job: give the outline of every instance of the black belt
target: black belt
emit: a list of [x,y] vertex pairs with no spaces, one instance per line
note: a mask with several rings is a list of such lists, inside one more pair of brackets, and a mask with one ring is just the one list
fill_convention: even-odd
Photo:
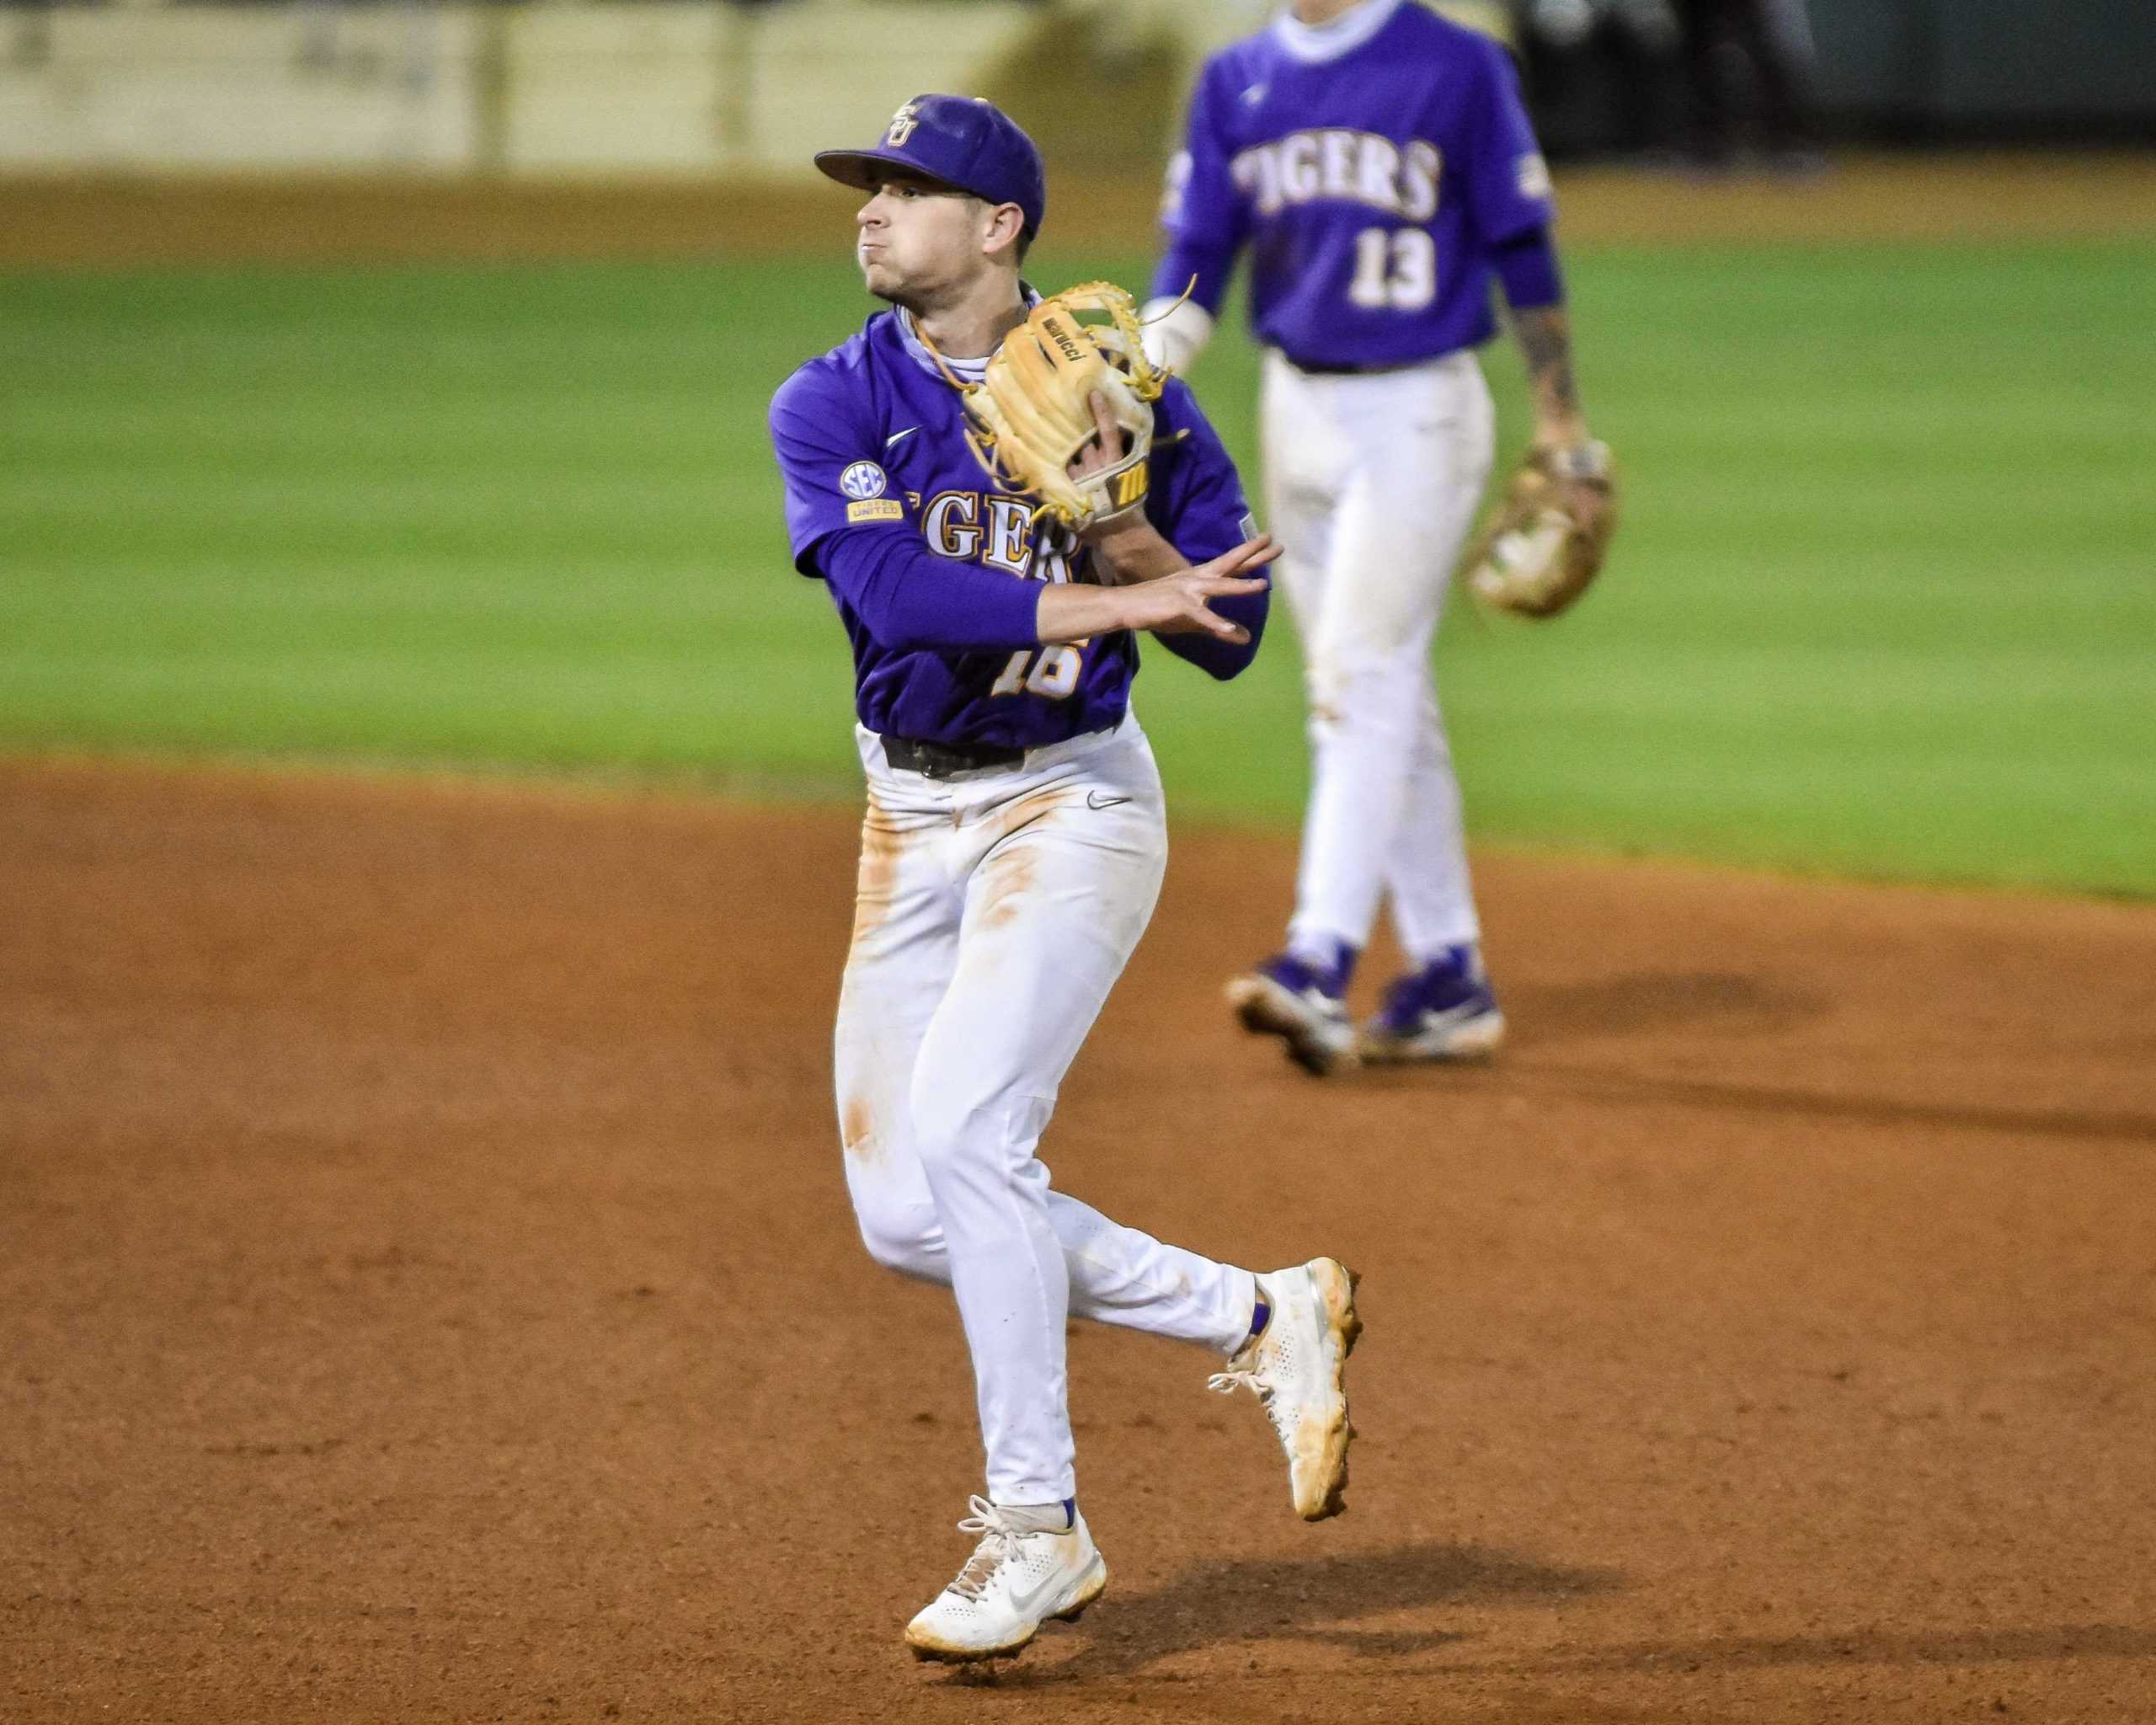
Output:
[[1318,377],[1377,375],[1417,367],[1428,364],[1436,355],[1395,362],[1364,364],[1305,363],[1283,354],[1290,366],[1305,375]]
[[882,740],[886,761],[892,768],[918,772],[931,779],[947,779],[959,772],[1015,766],[1022,763],[1027,751],[1022,749],[973,745],[956,745],[884,735]]

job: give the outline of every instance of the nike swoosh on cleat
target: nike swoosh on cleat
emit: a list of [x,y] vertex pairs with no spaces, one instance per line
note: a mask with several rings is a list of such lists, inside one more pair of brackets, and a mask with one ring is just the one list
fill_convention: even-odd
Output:
[[1134,799],[1129,796],[1105,797],[1097,792],[1088,792],[1086,804],[1090,809],[1101,810],[1129,803]]
[[917,426],[904,430],[887,438],[884,441],[884,447],[889,450],[906,438],[915,434],[921,428]]
[[1040,1609],[1049,1593],[1060,1583],[1069,1579],[1052,1573],[1027,1594],[1021,1594],[1015,1586],[1011,1589],[1011,1600],[1013,1609],[1021,1617],[1032,1618],[1047,1615]]

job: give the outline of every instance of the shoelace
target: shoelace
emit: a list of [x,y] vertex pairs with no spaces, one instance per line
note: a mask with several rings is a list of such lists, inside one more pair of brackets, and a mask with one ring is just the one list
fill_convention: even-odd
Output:
[[955,1525],[960,1532],[980,1535],[979,1546],[947,1590],[969,1599],[979,1600],[1002,1558],[1006,1546],[1020,1537],[993,1503],[976,1494],[969,1497],[969,1515]]
[[[1262,1372],[1256,1365],[1237,1367],[1231,1359],[1227,1369],[1209,1376],[1207,1389],[1231,1397],[1238,1388],[1247,1386],[1257,1397],[1282,1444],[1292,1451],[1293,1441],[1285,1406],[1278,1400],[1274,1386],[1262,1381]],[[1253,1360],[1259,1357],[1259,1351],[1254,1348],[1248,1351]],[[1276,1308],[1275,1322],[1280,1321],[1280,1315]]]
[[1292,1451],[1293,1439],[1283,1405],[1279,1402],[1272,1386],[1262,1383],[1255,1369],[1230,1370],[1212,1375],[1208,1381],[1208,1389],[1230,1396],[1238,1388],[1246,1386],[1256,1394],[1283,1445]]

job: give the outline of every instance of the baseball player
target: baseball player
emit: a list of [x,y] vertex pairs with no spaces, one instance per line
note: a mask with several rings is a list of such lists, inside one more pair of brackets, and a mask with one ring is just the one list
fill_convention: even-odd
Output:
[[[1331,1258],[1258,1276],[1123,1227],[1054,1188],[1036,1151],[1065,1074],[1150,916],[1165,867],[1164,798],[1151,750],[1129,702],[1139,630],[1223,680],[1251,661],[1264,622],[1269,542],[1256,535],[1235,469],[1187,388],[1171,382],[1157,400],[1144,507],[1069,532],[1038,521],[1033,499],[1001,486],[974,453],[962,395],[1037,300],[1018,269],[1045,210],[1042,163],[1027,135],[985,101],[926,94],[902,105],[876,145],[817,156],[825,174],[867,194],[857,215],[857,254],[868,291],[891,307],[787,380],[769,415],[796,569],[825,583],[851,644],[867,804],[854,927],[835,1028],[835,1084],[845,1173],[863,1242],[879,1263],[953,1287],[974,1369],[987,1485],[958,1527],[979,1540],[958,1577],[908,1625],[905,1638],[919,1658],[963,1661],[1015,1653],[1048,1618],[1074,1618],[1103,1590],[1107,1570],[1078,1507],[1065,1377],[1067,1314],[1187,1341],[1230,1356],[1213,1387],[1255,1389],[1286,1449],[1297,1509],[1314,1519],[1339,1509],[1349,1433],[1341,1367],[1358,1327],[1349,1275]],[[1075,470],[1109,460],[1108,427]]]
[[[1591,521],[1605,502],[1606,451],[1589,439],[1575,387],[1546,174],[1503,50],[1410,0],[1297,0],[1268,29],[1226,47],[1204,64],[1190,99],[1186,143],[1171,163],[1147,344],[1156,361],[1185,367],[1206,341],[1239,253],[1251,254],[1250,312],[1264,355],[1262,425],[1269,510],[1284,554],[1278,568],[1305,644],[1315,776],[1286,948],[1230,983],[1228,995],[1246,1028],[1283,1038],[1291,1057],[1321,1075],[1365,1059],[1433,1061],[1487,1055],[1500,1044],[1505,1023],[1484,967],[1464,844],[1460,795],[1437,703],[1429,655],[1447,585],[1492,464],[1493,407],[1474,353],[1493,334],[1491,277],[1502,284],[1533,389],[1538,448],[1577,517]],[[1411,967],[1358,1033],[1342,998],[1386,895]]]

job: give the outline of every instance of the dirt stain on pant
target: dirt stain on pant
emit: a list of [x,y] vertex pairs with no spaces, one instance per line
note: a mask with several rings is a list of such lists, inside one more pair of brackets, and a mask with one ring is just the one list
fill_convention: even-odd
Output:
[[1023,911],[1036,881],[1038,860],[1031,850],[1022,845],[994,851],[984,863],[982,871],[986,889],[979,927],[985,931],[1000,930],[1014,923]]
[[875,1113],[867,1097],[857,1095],[845,1099],[841,1108],[841,1132],[844,1154],[866,1164],[880,1161],[883,1148],[877,1134]]
[[862,829],[861,852],[857,874],[856,915],[848,953],[855,955],[889,917],[894,905],[899,863],[906,845],[906,837],[872,792]]

